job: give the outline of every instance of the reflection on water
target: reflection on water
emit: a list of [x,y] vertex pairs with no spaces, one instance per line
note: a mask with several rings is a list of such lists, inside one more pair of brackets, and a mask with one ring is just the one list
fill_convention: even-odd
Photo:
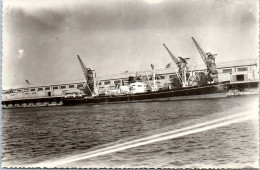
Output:
[[[161,102],[122,104],[98,105],[65,107],[39,108],[28,108],[3,110],[3,166],[19,166],[31,164],[53,159],[65,157],[69,155],[76,155],[100,148],[111,144],[111,142],[118,143],[124,142],[144,136],[151,135],[209,121],[227,116],[233,113],[237,113],[243,110],[253,109],[251,105],[252,101],[256,102],[257,96],[249,97],[240,97],[221,99]],[[257,139],[258,129],[257,124],[257,120],[250,120],[203,132],[146,145],[76,162],[63,166],[72,167],[78,166],[85,167],[191,167],[200,165],[209,166],[233,165],[253,166],[257,159],[258,152]]]

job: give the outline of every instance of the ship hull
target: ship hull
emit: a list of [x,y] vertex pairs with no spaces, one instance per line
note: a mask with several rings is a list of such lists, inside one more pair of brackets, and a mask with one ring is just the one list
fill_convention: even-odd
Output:
[[169,90],[153,92],[141,93],[124,95],[112,96],[101,96],[90,98],[63,98],[63,105],[73,105],[92,104],[96,104],[117,103],[121,103],[142,102],[167,101],[176,100],[188,100],[201,99],[216,98],[227,97],[228,88],[226,84],[222,84],[218,85],[214,85],[199,87],[191,87],[175,90]]

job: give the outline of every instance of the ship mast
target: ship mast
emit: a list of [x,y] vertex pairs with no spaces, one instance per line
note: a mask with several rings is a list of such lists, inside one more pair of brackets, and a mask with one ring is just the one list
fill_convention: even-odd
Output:
[[152,81],[153,83],[152,90],[155,91],[157,90],[157,88],[155,80],[156,74],[155,73],[155,69],[153,64],[151,64],[152,72]]

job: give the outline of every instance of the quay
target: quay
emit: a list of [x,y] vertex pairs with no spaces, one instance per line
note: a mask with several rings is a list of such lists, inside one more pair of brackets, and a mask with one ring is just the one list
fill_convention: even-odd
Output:
[[9,99],[2,101],[2,107],[5,108],[23,107],[38,107],[51,106],[55,106],[62,105],[62,96],[56,96],[52,97],[45,97],[27,98],[19,98]]

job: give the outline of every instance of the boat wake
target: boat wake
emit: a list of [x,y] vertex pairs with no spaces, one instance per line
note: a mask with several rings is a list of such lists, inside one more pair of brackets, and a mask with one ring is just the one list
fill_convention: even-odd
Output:
[[182,128],[169,131],[149,136],[144,137],[121,143],[116,144],[84,153],[55,160],[51,160],[42,162],[36,164],[28,165],[25,167],[53,168],[66,167],[66,164],[72,163],[78,161],[87,159],[112,153],[132,148],[150,144],[162,141],[176,138],[197,133],[202,132],[221,127],[231,125],[229,124],[237,123],[253,119],[258,119],[257,112],[251,110],[249,111],[245,111],[238,113],[240,114],[235,114],[206,122],[193,125]]

